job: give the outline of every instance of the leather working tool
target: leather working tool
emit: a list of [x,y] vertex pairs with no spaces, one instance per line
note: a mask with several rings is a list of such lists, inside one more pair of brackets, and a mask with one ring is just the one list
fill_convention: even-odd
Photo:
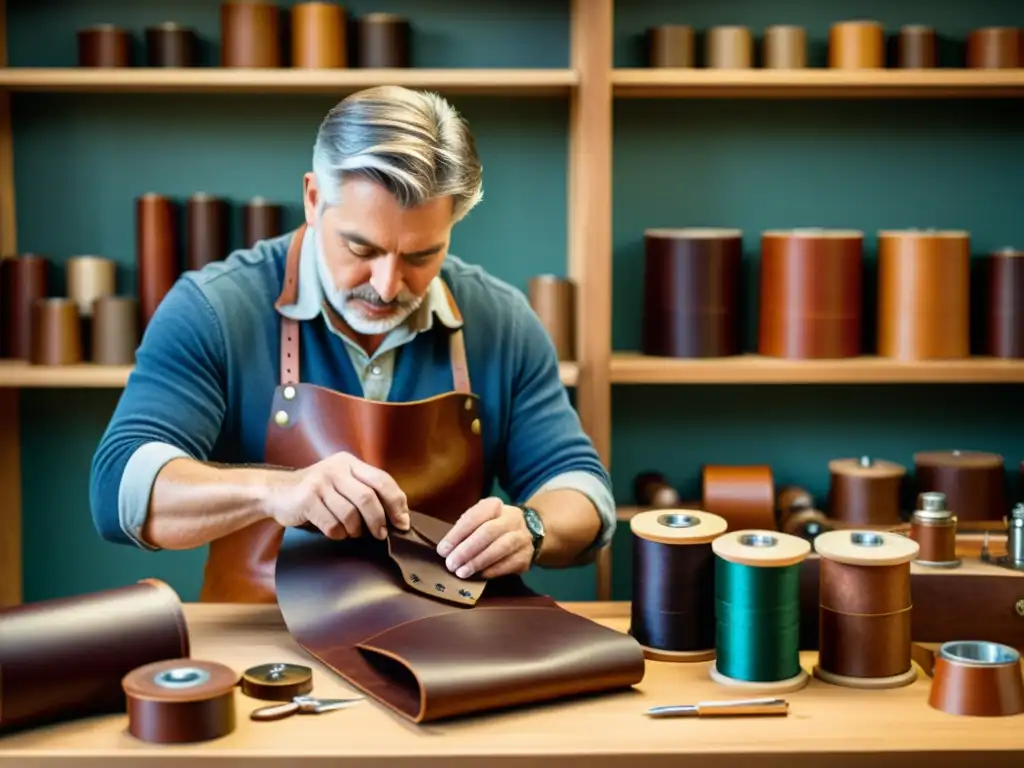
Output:
[[363,697],[336,699],[319,699],[309,696],[296,696],[291,701],[257,708],[250,713],[250,718],[255,721],[265,721],[280,720],[295,714],[319,714],[344,708],[365,701]]
[[785,699],[771,698],[757,698],[744,700],[709,701],[686,705],[668,705],[652,707],[645,712],[648,716],[656,718],[696,716],[701,717],[756,716],[788,715],[789,705]]

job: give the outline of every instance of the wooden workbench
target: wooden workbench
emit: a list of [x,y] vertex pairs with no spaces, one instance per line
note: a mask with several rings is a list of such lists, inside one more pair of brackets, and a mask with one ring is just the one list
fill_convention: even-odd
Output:
[[[814,680],[802,691],[786,695],[791,705],[789,717],[651,720],[642,715],[648,706],[736,697],[708,680],[706,663],[688,665],[648,662],[645,680],[632,691],[423,726],[414,725],[369,702],[323,715],[294,716],[278,722],[252,723],[247,713],[260,704],[237,692],[238,730],[223,739],[198,745],[156,746],[137,741],[125,732],[126,716],[108,716],[10,735],[0,740],[0,765],[4,768],[158,766],[195,768],[240,763],[262,766],[406,766],[418,768],[458,768],[470,766],[568,765],[591,768],[681,765],[687,768],[767,768],[832,768],[906,766],[1024,766],[1024,716],[1000,719],[953,717],[927,707],[930,679],[921,675],[913,686],[887,691],[857,691],[832,687]],[[350,693],[348,687],[319,664],[308,659],[288,635],[276,607],[186,605],[195,658],[221,661],[240,671],[253,665],[275,661],[301,662],[314,667],[315,696],[331,697]],[[564,607],[620,630],[626,630],[628,603],[577,603]],[[816,654],[803,655],[804,667],[810,671]]]

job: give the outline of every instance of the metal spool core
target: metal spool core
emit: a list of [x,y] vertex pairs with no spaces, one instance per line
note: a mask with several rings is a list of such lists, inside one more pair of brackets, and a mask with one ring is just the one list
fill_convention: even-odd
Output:
[[956,641],[941,645],[939,652],[940,656],[951,661],[980,665],[1002,665],[1020,663],[1020,652],[1008,646],[992,642],[982,641]]
[[700,523],[700,519],[695,516],[683,513],[667,513],[660,515],[657,519],[659,524],[667,527],[676,528],[687,528],[696,526]]
[[774,536],[763,534],[744,534],[739,537],[739,543],[744,546],[757,547],[764,548],[777,546],[779,540]]
[[875,547],[884,545],[884,539],[880,534],[868,532],[855,532],[851,534],[851,541],[855,546],[866,547]]
[[870,457],[865,455],[860,457],[859,462],[860,466],[865,468],[873,466],[873,461]]
[[938,492],[925,492],[920,494],[920,502],[922,510],[927,511],[941,511],[945,509],[945,505],[946,499],[945,494]]
[[210,675],[207,671],[194,667],[182,667],[164,671],[154,676],[154,682],[159,686],[164,688],[179,689],[194,687],[202,684],[210,680]]

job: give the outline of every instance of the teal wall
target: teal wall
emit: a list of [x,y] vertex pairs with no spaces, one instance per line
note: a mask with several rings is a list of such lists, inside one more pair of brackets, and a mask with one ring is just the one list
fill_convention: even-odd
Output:
[[[763,228],[817,225],[863,228],[871,251],[879,227],[928,226],[968,228],[977,251],[1024,241],[1020,178],[1024,163],[1024,104],[1010,101],[621,101],[615,106],[614,343],[617,349],[635,348],[639,342],[642,230],[652,226],[736,226],[744,229],[749,262],[756,256],[757,236]],[[13,99],[19,245],[62,260],[75,253],[101,253],[119,260],[123,289],[134,289],[133,197],[150,190],[182,197],[202,189],[239,200],[259,194],[289,203],[289,225],[299,219],[300,184],[318,122],[335,100],[328,96],[18,95]],[[735,386],[617,387],[614,392],[613,476],[620,501],[629,503],[631,479],[640,469],[659,468],[689,496],[696,495],[701,462],[772,462],[778,481],[803,483],[820,495],[825,490],[829,458],[866,452],[907,463],[915,449],[957,447],[1001,451],[1014,466],[1024,455],[1018,386]],[[119,392],[25,390],[22,400],[26,598],[32,600],[115,585],[149,575],[166,578],[189,600],[198,590],[204,552],[149,554],[104,543],[94,534],[86,500],[91,453],[119,396]],[[518,286],[538,271],[565,273],[567,104],[559,99],[457,98],[478,136],[485,167],[485,203],[458,227],[452,250]],[[418,29],[414,57],[419,66],[566,66],[569,9],[565,0],[406,0],[387,3],[352,0],[350,11],[394,10],[411,14]],[[893,28],[904,22],[929,22],[955,37],[978,25],[1024,23],[1020,0],[987,0],[935,9],[919,0],[856,3],[735,0],[720,2],[630,0],[617,3],[616,61],[621,67],[638,65],[638,38],[645,26],[669,20],[695,24],[742,23],[758,29],[775,22],[805,24],[819,40],[833,19],[874,16]],[[218,26],[216,0],[136,5],[111,0],[41,1],[8,0],[10,61],[13,66],[69,66],[75,61],[75,29],[100,20],[141,28],[168,19],[195,25],[215,44]],[[593,598],[594,574],[591,568],[531,575],[534,585],[562,599]],[[622,526],[615,545],[615,598],[628,598],[628,526]]]

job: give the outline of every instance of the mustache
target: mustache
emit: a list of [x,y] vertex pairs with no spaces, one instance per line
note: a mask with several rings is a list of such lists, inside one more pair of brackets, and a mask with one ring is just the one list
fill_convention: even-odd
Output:
[[406,289],[402,289],[396,297],[390,301],[385,301],[373,287],[368,284],[364,284],[348,291],[345,297],[349,300],[359,300],[378,307],[390,307],[401,308],[413,302],[416,298]]

